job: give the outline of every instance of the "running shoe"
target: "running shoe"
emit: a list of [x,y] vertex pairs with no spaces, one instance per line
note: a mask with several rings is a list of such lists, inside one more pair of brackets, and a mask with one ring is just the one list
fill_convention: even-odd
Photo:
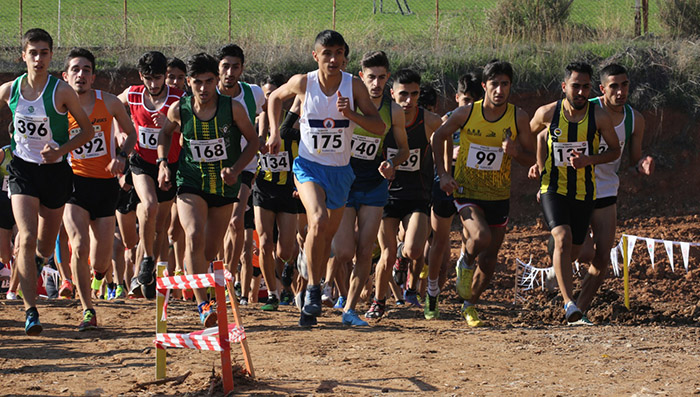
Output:
[[271,295],[268,299],[266,303],[261,308],[261,310],[266,311],[276,311],[278,310],[279,302],[278,298],[274,295]]
[[279,304],[285,306],[290,305],[294,299],[294,297],[290,291],[286,290],[282,290],[280,297],[280,301]]
[[64,281],[63,279],[61,286],[58,291],[59,299],[71,299],[73,296],[73,285],[71,281],[67,279],[65,279]]
[[311,316],[306,314],[302,311],[300,314],[299,326],[302,327],[309,327],[317,325],[317,320],[316,316]]
[[434,297],[427,293],[427,297],[424,309],[424,317],[428,320],[439,319],[440,315],[438,304],[438,296]]
[[130,286],[130,290],[128,293],[129,300],[130,299],[144,298],[141,288],[141,286],[138,281],[136,277],[133,277],[131,281]]
[[480,320],[477,312],[475,306],[472,305],[466,306],[463,305],[461,312],[462,316],[466,320],[468,327],[482,327],[486,324]]
[[31,336],[38,336],[42,332],[43,328],[39,320],[39,315],[37,310],[34,306],[26,311],[25,331],[26,335]]
[[395,305],[401,307],[401,306],[405,306],[406,302],[402,299],[397,299],[395,303]]
[[6,299],[9,300],[14,300],[19,299],[19,298],[16,292],[14,291],[8,291],[6,295]]
[[137,277],[140,284],[144,285],[148,285],[154,283],[155,279],[154,275],[155,263],[152,257],[148,256],[143,258],[140,264],[139,272]]
[[234,292],[236,296],[240,298],[242,295],[242,287],[240,282],[238,281],[234,283]]
[[460,256],[460,260],[457,262],[456,269],[455,267],[457,276],[456,281],[456,287],[458,294],[461,298],[466,300],[471,299],[472,295],[471,286],[472,286],[474,271],[475,271],[474,267],[470,268],[466,268],[466,262],[462,261]]
[[576,305],[573,301],[569,301],[565,306],[565,318],[568,323],[573,323],[577,322],[582,319],[583,315]]
[[214,307],[213,302],[206,301],[199,304],[198,307],[198,311],[200,315],[200,320],[202,324],[203,324],[205,328],[209,328],[215,326],[217,322],[217,313]]
[[83,319],[78,328],[80,332],[89,330],[93,330],[97,329],[97,325],[96,314],[94,309],[88,309],[83,311]]
[[126,296],[125,286],[121,284],[118,284],[115,291],[115,295],[114,299],[124,299]]
[[384,315],[385,311],[385,303],[381,302],[376,299],[374,299],[371,305],[369,310],[366,312],[365,317],[369,319],[376,319],[380,318]]
[[239,299],[239,305],[243,306],[247,306],[249,303],[247,298],[243,297]]
[[397,258],[395,263],[393,267],[392,274],[393,278],[397,285],[401,286],[406,283],[408,272],[408,267],[410,260],[402,257],[402,251],[404,244],[403,242],[399,242],[397,250]]
[[154,281],[153,283],[146,285],[142,285],[140,286],[143,296],[147,299],[155,299],[156,295],[156,284]]
[[417,291],[409,289],[404,292],[404,299],[407,304],[410,304],[418,308],[423,308],[423,306],[420,302],[419,295],[418,297]]
[[114,300],[116,296],[116,284],[112,283],[108,284],[104,294],[104,299],[107,300]]
[[335,305],[332,307],[335,309],[343,309],[345,305],[346,301],[346,298],[343,296],[339,296],[339,297],[336,301]]
[[348,326],[368,326],[369,324],[365,321],[360,319],[355,310],[350,309],[342,314],[342,324]]
[[580,320],[579,320],[575,322],[568,322],[568,325],[571,326],[591,326],[596,325],[588,319],[586,315],[583,315]]
[[322,292],[321,300],[323,305],[327,307],[333,307],[335,302],[333,301],[332,294],[332,288],[328,283],[324,283],[323,287]]
[[305,297],[305,290],[303,290],[296,294],[294,300],[295,305],[300,311],[302,310]]
[[304,305],[302,309],[303,313],[310,316],[316,316],[320,315],[322,311],[321,294],[321,289],[320,285],[308,285],[306,291],[306,295],[304,301]]
[[288,262],[284,264],[284,267],[282,272],[281,279],[283,286],[288,287],[292,285],[294,270],[295,265],[292,263]]
[[297,259],[296,263],[297,269],[300,275],[306,280],[308,280],[308,271],[306,257],[303,251],[303,250],[300,249]]

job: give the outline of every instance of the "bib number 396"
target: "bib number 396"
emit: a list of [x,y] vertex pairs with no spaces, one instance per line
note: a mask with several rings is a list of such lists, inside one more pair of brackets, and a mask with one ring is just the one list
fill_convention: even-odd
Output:
[[217,138],[219,139],[199,140],[190,140],[189,142],[192,155],[192,159],[196,162],[206,162],[204,163],[226,160],[227,158],[227,154],[225,150],[225,145],[224,138]]
[[569,157],[571,157],[572,152],[576,151],[581,155],[588,155],[588,142],[553,142],[554,165],[558,167],[565,166],[563,167],[570,166]]
[[15,119],[15,128],[18,133],[26,138],[26,139],[44,141],[50,139],[50,137],[47,117],[37,116],[17,115]]

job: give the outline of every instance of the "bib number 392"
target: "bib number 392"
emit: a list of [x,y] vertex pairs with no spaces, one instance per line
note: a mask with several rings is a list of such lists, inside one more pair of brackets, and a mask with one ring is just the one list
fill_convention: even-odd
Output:
[[569,161],[569,157],[571,157],[572,152],[576,151],[581,155],[588,155],[588,142],[553,142],[554,165],[558,167],[567,166],[571,166]]
[[490,171],[500,171],[503,158],[503,152],[502,148],[498,147],[478,145],[472,143],[470,144],[467,161],[467,167],[479,170]]
[[[412,172],[420,170],[420,148],[418,148],[409,150],[409,155],[408,159],[398,166],[395,170],[401,171],[405,171]],[[389,159],[393,158],[398,153],[398,149],[391,148],[387,148],[387,155]]]
[[[92,139],[72,152],[74,158],[81,159],[93,158],[102,156],[107,154],[104,133],[99,125],[93,125],[93,127],[95,134]],[[71,138],[79,133],[81,129],[77,128],[69,131]]]
[[226,160],[227,158],[227,154],[225,150],[225,145],[224,138],[217,138],[219,139],[199,140],[190,140],[189,142],[193,161],[198,162],[206,162],[204,163]]

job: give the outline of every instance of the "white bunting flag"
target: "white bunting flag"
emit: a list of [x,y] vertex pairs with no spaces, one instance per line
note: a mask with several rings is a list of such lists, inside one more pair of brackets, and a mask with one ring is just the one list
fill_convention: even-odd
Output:
[[626,266],[627,264],[628,268],[631,262],[632,254],[637,240],[637,236],[633,236],[629,235],[631,236],[627,236],[628,245],[627,250],[627,261]]
[[654,255],[655,243],[654,239],[648,238],[647,237],[646,242],[647,247],[651,260],[651,264],[653,270],[655,266],[655,259]]
[[674,262],[673,255],[673,242],[664,240],[663,242],[667,253],[672,271],[673,272],[675,272]]
[[686,273],[687,273],[689,269],[688,265],[689,257],[689,252],[690,244],[687,242],[681,242],[680,244],[682,255],[683,260],[684,262],[684,266]]
[[613,270],[614,273],[616,277],[619,277],[620,273],[618,255],[618,249],[619,245],[612,249],[610,254],[611,258],[611,262]]

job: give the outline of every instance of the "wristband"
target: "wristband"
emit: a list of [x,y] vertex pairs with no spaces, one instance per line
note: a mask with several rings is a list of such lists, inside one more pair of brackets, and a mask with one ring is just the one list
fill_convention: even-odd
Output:
[[168,161],[167,157],[161,157],[156,160],[156,165],[159,166],[161,162],[166,162],[167,165],[167,159]]
[[392,168],[394,167],[394,163],[393,163],[392,159],[387,159],[386,161],[389,163]]
[[124,158],[125,159],[129,158],[128,157],[128,154],[123,150],[121,150],[118,154],[118,156],[120,156]]

